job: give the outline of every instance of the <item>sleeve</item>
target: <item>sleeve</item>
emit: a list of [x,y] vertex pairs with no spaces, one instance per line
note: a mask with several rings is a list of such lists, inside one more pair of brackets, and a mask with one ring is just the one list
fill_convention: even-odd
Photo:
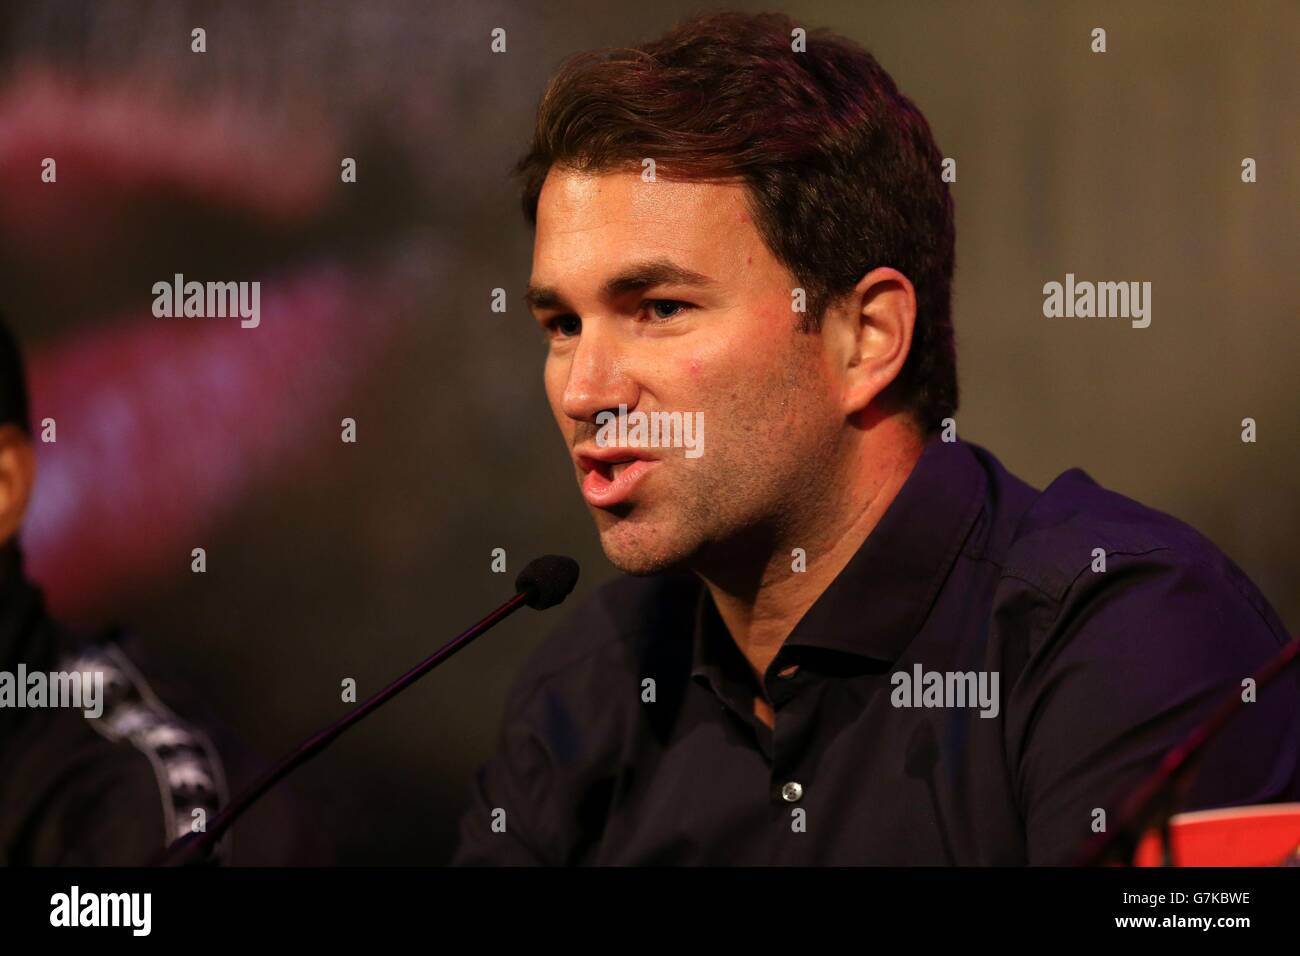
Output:
[[555,813],[550,800],[554,787],[554,777],[546,743],[524,717],[524,706],[535,694],[536,687],[516,681],[509,695],[496,752],[474,772],[470,803],[460,819],[458,845],[450,865],[456,866],[548,865],[563,862],[547,855],[555,850],[550,821]]
[[[1014,719],[1008,724],[1016,786],[1024,821],[1029,864],[1069,863],[1100,824],[1117,825],[1120,805],[1137,784],[1156,769],[1164,755],[1279,651],[1287,636],[1274,612],[1243,575],[1223,563],[1180,558],[1168,548],[1141,554],[1113,554],[1106,572],[1083,571],[1064,594],[1056,620],[1032,652],[1012,698]],[[1300,680],[1294,672],[1278,679],[1243,709],[1207,749],[1180,811],[1294,799],[1300,789]]]

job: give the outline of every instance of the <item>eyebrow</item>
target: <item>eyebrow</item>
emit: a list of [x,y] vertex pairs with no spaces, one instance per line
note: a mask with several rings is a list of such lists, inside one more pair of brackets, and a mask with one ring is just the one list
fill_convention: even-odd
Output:
[[[601,298],[607,301],[632,293],[663,285],[692,286],[706,288],[717,284],[716,280],[697,272],[684,268],[664,258],[636,264],[609,278],[601,288]],[[563,296],[553,287],[530,285],[525,295],[525,301],[531,309],[556,309],[565,307]]]

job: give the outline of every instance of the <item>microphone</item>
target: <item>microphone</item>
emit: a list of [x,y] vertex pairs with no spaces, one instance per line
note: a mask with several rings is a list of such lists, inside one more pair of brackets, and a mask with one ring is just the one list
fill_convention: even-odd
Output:
[[234,822],[272,787],[289,773],[320,752],[348,729],[523,605],[542,610],[558,605],[571,593],[579,577],[579,564],[571,558],[557,555],[545,555],[529,563],[516,578],[514,596],[417,665],[363,702],[346,715],[304,742],[213,818],[205,831],[189,833],[173,842],[153,861],[153,865],[175,866],[201,862]]
[[545,555],[534,560],[521,571],[516,580],[516,592],[526,592],[529,596],[525,602],[533,609],[544,610],[561,603],[573,589],[579,576],[579,567],[576,561],[568,557],[557,555]]

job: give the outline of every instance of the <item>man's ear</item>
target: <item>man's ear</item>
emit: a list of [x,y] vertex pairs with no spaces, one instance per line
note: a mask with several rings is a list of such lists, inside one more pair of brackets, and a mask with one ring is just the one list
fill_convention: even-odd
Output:
[[35,477],[35,457],[30,439],[20,427],[11,423],[0,425],[0,544],[8,543],[17,532],[24,518]]
[[900,375],[910,350],[916,318],[916,297],[914,287],[907,277],[893,268],[881,267],[866,274],[844,300],[840,318],[840,331],[844,412],[849,415],[859,413],[879,398]]

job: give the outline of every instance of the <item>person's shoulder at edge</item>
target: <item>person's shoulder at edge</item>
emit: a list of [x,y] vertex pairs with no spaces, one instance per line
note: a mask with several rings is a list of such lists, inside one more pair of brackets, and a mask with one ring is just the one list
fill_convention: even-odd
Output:
[[[101,672],[104,676],[102,713],[93,719],[74,709],[46,709],[20,712],[28,716],[9,743],[5,760],[11,775],[6,788],[5,862],[41,866],[118,866],[148,864],[193,818],[198,807],[210,820],[229,799],[228,773],[249,778],[260,763],[198,699],[171,678],[131,635],[116,628],[83,635],[44,615],[37,627],[29,669]],[[299,832],[297,804],[283,794],[271,794],[254,827],[240,826],[221,845],[211,862],[250,865],[291,862],[324,863],[332,859],[325,848]]]
[[[141,865],[164,847],[176,808],[169,798],[221,774],[218,760],[193,727],[178,718],[161,704],[118,645],[119,634],[80,635],[42,614],[28,646],[31,657],[24,662],[30,670],[103,674],[98,716],[88,716],[83,709],[51,708],[21,712],[23,719],[14,726],[6,747],[5,836],[7,862],[34,865]],[[168,778],[164,754],[193,754],[179,773]],[[195,804],[215,812],[215,802],[195,800]],[[220,779],[210,782],[214,798],[222,787]]]
[[[1026,818],[1030,862],[1064,862],[1086,832],[1087,815],[1137,784],[1167,752],[1281,648],[1288,638],[1279,616],[1245,573],[1218,547],[1187,523],[1099,485],[1082,469],[1065,470],[1030,501],[993,559],[1002,566],[993,611],[1003,637],[1000,666],[1013,671],[1004,682],[1007,742],[1019,807]],[[1232,723],[1208,751],[1182,809],[1275,802],[1300,796],[1300,685],[1294,675],[1273,686]]]
[[1058,605],[1083,584],[1104,588],[1105,583],[1148,586],[1155,596],[1168,586],[1155,575],[1138,582],[1132,572],[1140,568],[1179,575],[1188,583],[1251,607],[1280,643],[1286,639],[1286,630],[1276,612],[1247,575],[1223,550],[1187,522],[1098,484],[1085,470],[1075,467],[1062,472],[1038,494],[1020,520],[1004,556],[1003,574],[1027,583]]

